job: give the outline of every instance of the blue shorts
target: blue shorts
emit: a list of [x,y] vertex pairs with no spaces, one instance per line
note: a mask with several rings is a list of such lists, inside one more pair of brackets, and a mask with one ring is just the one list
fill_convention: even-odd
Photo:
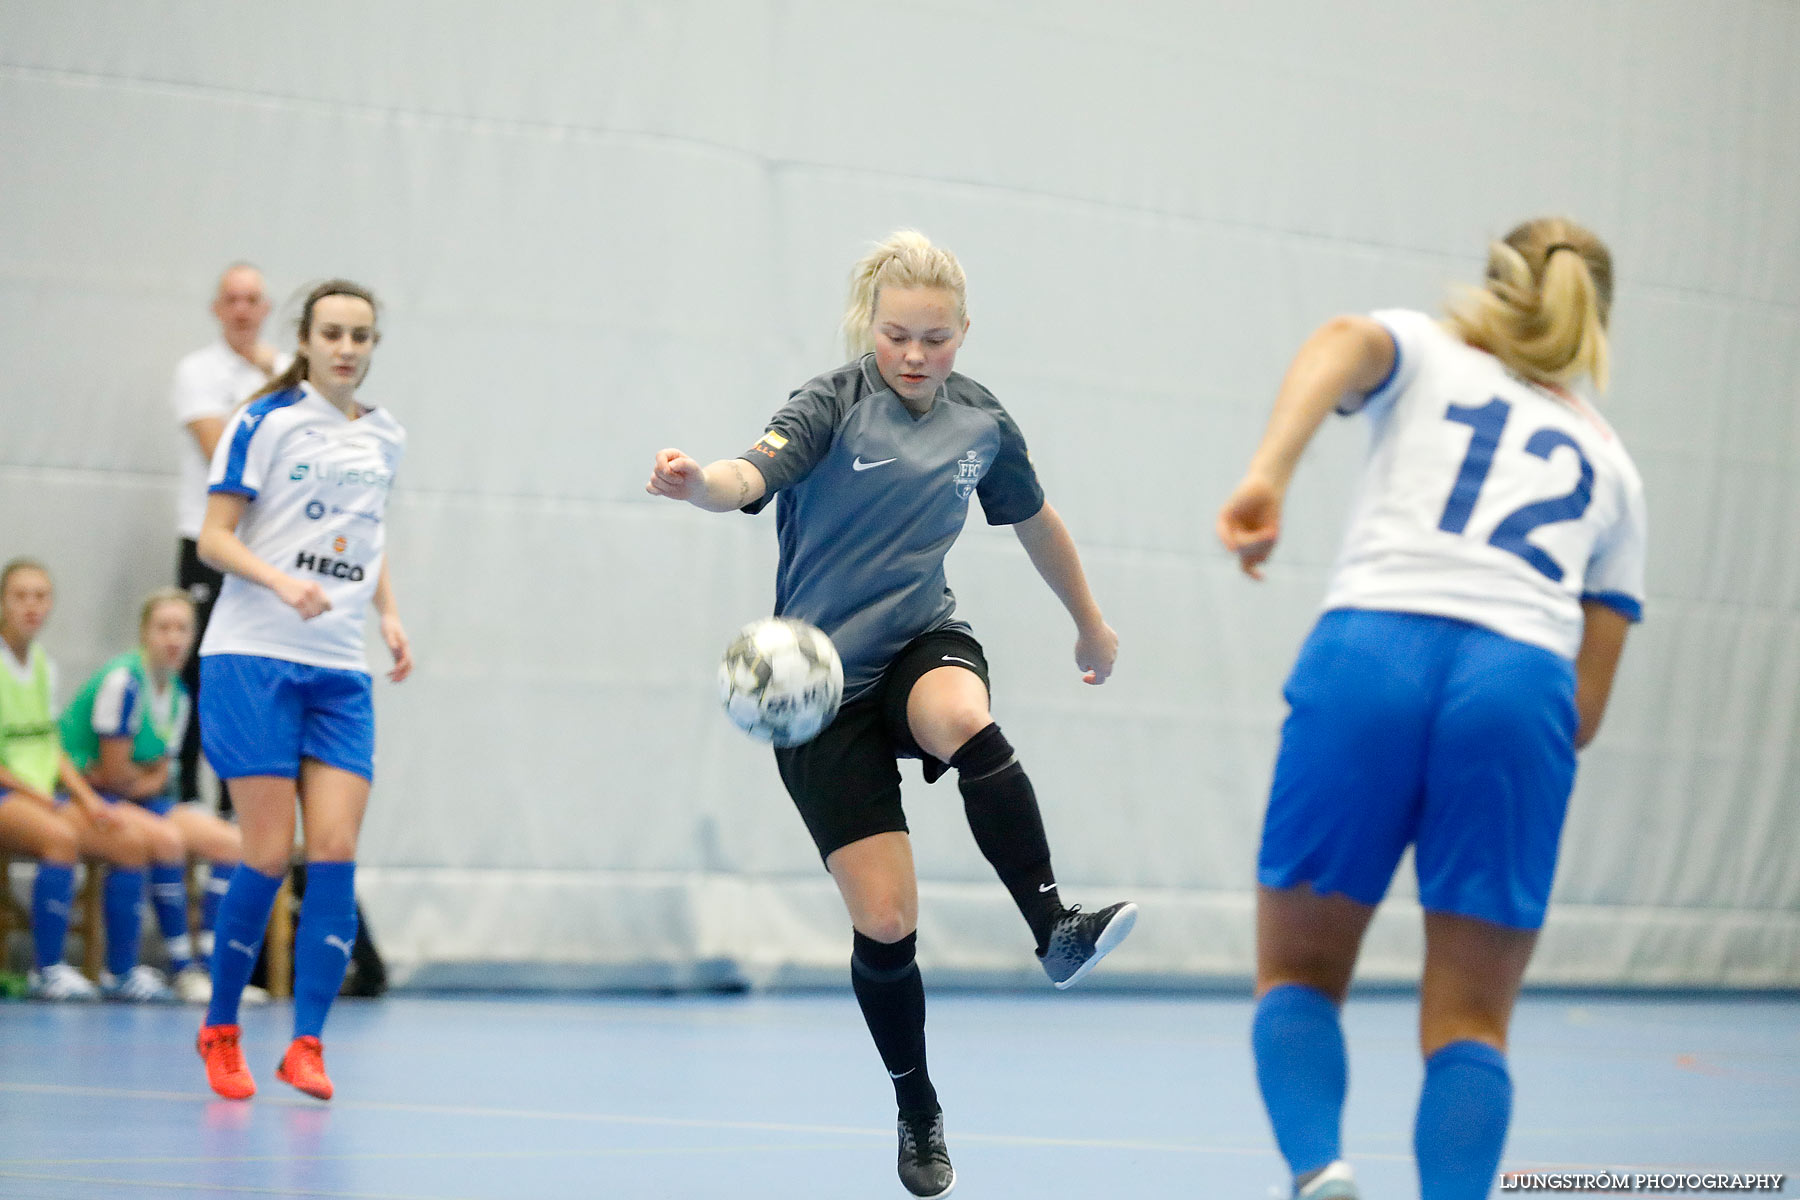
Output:
[[[141,799],[135,802],[156,816],[167,817],[176,807],[179,802],[175,796],[169,793],[165,793]],[[108,799],[115,799],[111,795],[101,793]]]
[[312,666],[259,656],[220,654],[201,657],[200,710],[202,749],[221,780],[252,776],[298,777],[301,759],[306,757],[372,780],[374,733],[371,680],[368,673]]
[[1464,622],[1435,616],[1343,609],[1323,614],[1304,646],[1284,692],[1292,710],[1286,721],[1259,852],[1258,877],[1263,886],[1286,889],[1302,883],[1373,906],[1381,900],[1406,847],[1413,843],[1422,907],[1525,929],[1541,927],[1551,888],[1562,825],[1575,774],[1574,664],[1554,653]]
[[[166,817],[176,806],[179,802],[171,793],[165,793],[136,800],[130,800],[116,793],[96,788],[96,793],[102,801],[108,804],[122,804],[133,803],[160,817]],[[58,806],[70,802],[71,798],[66,792],[58,792],[54,798]]]

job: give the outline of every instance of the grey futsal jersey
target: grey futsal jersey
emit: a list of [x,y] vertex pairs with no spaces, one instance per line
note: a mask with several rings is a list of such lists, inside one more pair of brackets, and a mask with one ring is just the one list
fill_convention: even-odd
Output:
[[872,354],[807,383],[775,414],[762,438],[742,457],[757,467],[767,483],[767,495],[744,510],[757,513],[776,492],[779,557],[775,613],[810,622],[831,636],[843,660],[847,698],[869,688],[906,643],[926,632],[954,626],[954,597],[945,580],[944,557],[964,526],[970,497],[978,494],[989,524],[1011,525],[1036,515],[1045,503],[1021,433],[999,402],[980,384],[953,372],[924,416],[915,416],[881,379]]

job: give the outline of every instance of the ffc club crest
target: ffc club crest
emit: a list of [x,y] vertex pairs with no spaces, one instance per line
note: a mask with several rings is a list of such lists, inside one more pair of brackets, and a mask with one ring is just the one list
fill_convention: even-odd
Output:
[[957,470],[954,480],[954,488],[959,499],[966,501],[972,496],[984,473],[985,460],[980,457],[977,450],[971,448],[956,465]]

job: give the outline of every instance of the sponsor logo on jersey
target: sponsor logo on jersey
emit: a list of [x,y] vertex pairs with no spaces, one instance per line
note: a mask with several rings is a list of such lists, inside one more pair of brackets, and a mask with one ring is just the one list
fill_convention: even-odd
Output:
[[312,500],[306,505],[305,513],[308,518],[315,520],[321,519],[325,513],[325,507],[323,503],[317,500]]
[[372,468],[346,468],[330,463],[318,464],[300,461],[290,469],[289,477],[290,481],[300,481],[310,477],[319,483],[337,486],[366,486],[386,489],[391,486],[393,476],[391,471]]
[[979,455],[977,450],[970,449],[956,465],[957,469],[953,484],[958,498],[966,501],[972,496],[983,476],[986,463]]
[[335,537],[332,543],[332,548],[335,553],[342,554],[348,547],[348,541],[346,537],[340,535]]
[[361,565],[324,556],[319,556],[302,550],[296,555],[294,566],[296,570],[310,571],[320,575],[356,582],[362,581],[365,577],[365,571]]

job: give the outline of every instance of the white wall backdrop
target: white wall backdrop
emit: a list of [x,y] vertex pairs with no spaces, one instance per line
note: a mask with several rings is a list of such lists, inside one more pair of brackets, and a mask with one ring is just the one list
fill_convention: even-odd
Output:
[[[53,564],[60,592],[46,640],[70,684],[130,641],[137,596],[171,577],[175,435],[164,398],[174,360],[212,335],[206,307],[217,270],[237,257],[262,264],[278,299],[332,273],[367,281],[386,299],[385,339],[365,395],[392,407],[412,433],[392,521],[394,570],[421,668],[404,687],[379,686],[380,760],[360,879],[373,929],[401,969],[443,982],[500,961],[566,981],[775,982],[841,974],[848,925],[767,757],[713,711],[713,665],[730,632],[771,605],[774,519],[708,515],[643,494],[649,460],[663,444],[717,458],[745,447],[789,389],[840,360],[834,329],[848,267],[871,239],[910,224],[958,251],[969,271],[973,330],[960,362],[1017,415],[1124,648],[1114,682],[1089,690],[1071,665],[1072,629],[1008,532],[970,525],[950,575],[995,664],[997,713],[1039,784],[1066,894],[1090,904],[1135,896],[1145,913],[1110,977],[1143,982],[1248,972],[1254,843],[1283,708],[1278,689],[1319,599],[1363,437],[1353,424],[1329,429],[1305,469],[1276,566],[1257,588],[1212,543],[1212,517],[1258,434],[1285,361],[1311,326],[1340,310],[1437,306],[1450,282],[1476,274],[1486,240],[1527,215],[1566,211],[1607,236],[1619,261],[1613,418],[1646,477],[1653,531],[1648,622],[1631,638],[1606,729],[1584,759],[1536,980],[1794,986],[1800,976],[1800,326],[1800,7],[1775,1],[1571,0],[1086,4],[1063,0],[692,0],[238,4],[217,0],[0,4],[0,556],[31,552]],[[921,953],[934,977],[1033,975],[1024,929],[968,837],[952,782],[929,788],[908,783],[923,886]],[[1418,964],[1409,870],[1370,939],[1364,976],[1405,978]]]

